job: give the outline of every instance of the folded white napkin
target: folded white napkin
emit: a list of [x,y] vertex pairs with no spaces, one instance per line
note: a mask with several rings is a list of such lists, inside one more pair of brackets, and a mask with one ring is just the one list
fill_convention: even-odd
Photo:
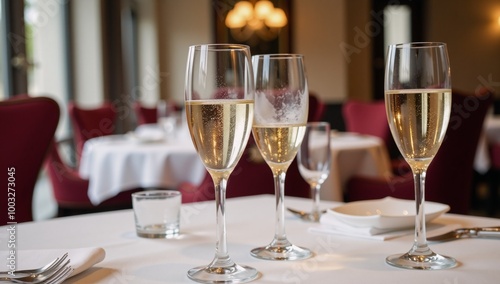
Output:
[[[313,227],[309,227],[308,231],[314,233],[330,234],[355,237],[383,241],[407,235],[414,234],[414,227],[404,228],[383,229],[372,227],[355,227],[344,222],[338,219],[335,215],[326,213],[321,216],[320,221],[320,225]],[[461,226],[457,224],[442,224],[438,222],[430,222],[426,224],[426,230],[427,236],[432,236],[451,231]]]
[[384,229],[382,229],[371,227],[355,227],[343,222],[337,218],[332,214],[325,213],[321,216],[320,221],[320,225],[315,227],[310,227],[309,230],[310,232],[332,234],[365,238],[376,240],[386,240],[410,234],[414,232],[413,228]]
[[[67,252],[70,260],[70,266],[74,269],[70,276],[71,277],[76,275],[90,268],[101,261],[105,258],[105,252],[104,248],[94,247],[89,248],[65,249],[28,250],[17,250],[15,256],[15,262],[16,270],[32,269],[41,267]],[[1,259],[8,259],[10,256],[9,251],[0,251]],[[11,269],[8,266],[7,269]]]

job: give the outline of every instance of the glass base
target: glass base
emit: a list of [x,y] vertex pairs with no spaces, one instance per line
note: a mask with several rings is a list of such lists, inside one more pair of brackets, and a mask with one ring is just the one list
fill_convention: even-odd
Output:
[[285,245],[277,245],[273,243],[265,247],[261,247],[251,250],[251,255],[257,258],[267,260],[300,260],[309,258],[314,254],[310,250],[305,248],[299,247],[289,243]]
[[452,268],[456,266],[457,262],[454,258],[437,254],[431,251],[431,253],[423,255],[407,253],[402,255],[400,254],[396,255],[392,255],[386,258],[386,262],[391,265],[400,268],[422,270],[436,270]]
[[256,279],[259,275],[258,271],[254,268],[247,266],[242,266],[235,264],[233,264],[230,266],[219,267],[215,266],[207,266],[197,267],[190,269],[187,273],[188,277],[192,280],[202,283],[243,283],[251,281]]
[[312,222],[316,222],[316,223],[320,221],[321,213],[317,212],[312,212],[308,214],[303,218],[306,221]]

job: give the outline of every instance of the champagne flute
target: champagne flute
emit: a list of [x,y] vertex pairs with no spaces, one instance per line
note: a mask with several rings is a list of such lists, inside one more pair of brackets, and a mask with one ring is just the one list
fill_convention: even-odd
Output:
[[253,249],[250,254],[257,258],[271,260],[293,260],[309,258],[313,253],[308,249],[299,247],[292,244],[288,241],[285,231],[284,216],[284,186],[287,169],[294,159],[301,144],[305,131],[308,112],[308,89],[302,55],[286,54],[276,54],[274,55],[257,55],[252,57],[254,67],[255,83],[255,107],[254,124],[252,130],[257,146],[266,162],[272,170],[274,179],[276,202],[276,223],[274,239],[269,245]]
[[312,211],[303,217],[301,218],[303,219],[315,222],[319,222],[321,214],[319,209],[320,195],[320,190],[321,186],[328,176],[330,171],[331,158],[330,141],[330,124],[327,122],[311,122],[307,124],[305,135],[297,156],[299,171],[301,175],[310,185],[313,198],[313,204]]
[[425,180],[427,168],[438,151],[443,140],[449,123],[452,102],[450,70],[446,43],[429,43],[414,43],[398,44],[389,46],[385,76],[385,100],[388,119],[391,132],[400,151],[411,167],[414,176],[416,207],[416,217],[414,243],[410,251],[402,255],[391,255],[385,260],[391,265],[402,268],[427,270],[450,268],[456,266],[456,259],[434,253],[427,245],[424,209],[425,197]]
[[258,276],[257,270],[251,267],[239,265],[233,262],[229,256],[227,248],[225,212],[226,185],[229,177],[240,158],[246,146],[251,130],[254,105],[254,89],[250,51],[249,47],[244,45],[214,44],[190,46],[189,51],[186,74],[185,101],[187,122],[193,143],[207,170],[213,179],[215,187],[217,230],[217,238],[215,256],[211,263],[207,266],[196,267],[188,271],[188,277],[193,280],[204,283],[241,283],[251,281]]

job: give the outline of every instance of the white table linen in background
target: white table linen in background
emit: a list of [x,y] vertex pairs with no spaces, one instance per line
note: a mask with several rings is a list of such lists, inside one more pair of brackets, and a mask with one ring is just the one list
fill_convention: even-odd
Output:
[[[308,229],[321,224],[305,222],[286,211],[285,222],[287,236],[292,243],[312,249],[315,255],[309,259],[297,261],[267,261],[254,258],[250,255],[250,250],[258,246],[267,245],[272,239],[275,229],[275,198],[272,194],[240,198],[229,198],[226,203],[227,237],[229,254],[236,263],[253,266],[261,273],[261,277],[252,283],[318,283],[366,283],[375,284],[397,283],[414,284],[477,283],[498,283],[500,256],[500,240],[484,239],[468,239],[432,244],[431,248],[436,252],[454,257],[459,261],[459,267],[436,271],[416,271],[396,268],[384,263],[387,255],[408,252],[414,239],[412,234],[384,241],[379,241],[338,235],[309,233]],[[91,268],[71,278],[65,283],[84,284],[138,283],[143,284],[170,283],[195,283],[186,277],[186,272],[195,266],[206,265],[212,260],[215,253],[216,231],[215,202],[207,202],[183,204],[181,211],[181,236],[177,239],[147,239],[136,237],[133,210],[125,210],[60,218],[44,221],[17,224],[17,245],[20,250],[45,249],[68,249],[86,247],[102,247],[106,252],[105,259]],[[445,214],[434,221],[443,224],[456,224],[461,227],[486,226],[500,226],[500,219]],[[311,200],[286,196],[285,206],[303,210],[311,210]],[[321,208],[330,208],[341,203],[321,201]],[[0,230],[0,239],[7,239],[7,230],[3,226]]]
[[343,190],[346,183],[350,178],[356,175],[360,175],[376,177],[384,177],[392,174],[391,171],[390,159],[384,142],[378,137],[353,133],[345,133],[332,131],[331,140],[331,151],[332,157],[330,174],[321,187],[320,194],[322,200],[343,201]]
[[88,195],[92,203],[96,205],[107,199],[116,195],[122,191],[140,187],[156,187],[175,188],[182,182],[190,182],[194,184],[199,184],[205,175],[206,171],[188,135],[180,135],[174,139],[168,139],[164,141],[145,142],[130,135],[114,135],[90,139],[85,143],[78,172],[82,178],[89,179]]
[[481,174],[485,174],[491,167],[491,163],[489,153],[489,145],[492,143],[500,143],[500,116],[487,115],[484,122],[483,132],[480,136],[474,162],[474,168],[477,172]]

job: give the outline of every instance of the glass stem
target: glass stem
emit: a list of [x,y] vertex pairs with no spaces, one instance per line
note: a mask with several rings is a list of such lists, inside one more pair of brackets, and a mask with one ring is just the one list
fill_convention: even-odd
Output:
[[227,246],[226,226],[225,213],[225,205],[226,193],[227,177],[218,177],[214,174],[212,177],[214,181],[215,190],[216,206],[217,233],[216,252],[215,257],[210,266],[225,267],[233,265],[228,253]]
[[280,171],[274,175],[275,188],[276,208],[276,221],[275,234],[274,241],[276,245],[284,245],[288,243],[285,232],[284,215],[285,208],[284,207],[284,192],[286,172],[284,171]]
[[426,237],[425,212],[424,213],[425,192],[425,185],[426,169],[415,169],[413,173],[414,177],[415,192],[416,208],[414,245],[410,252],[411,254],[422,255],[428,255],[430,252],[427,242]]
[[311,185],[311,190],[313,197],[313,205],[312,214],[316,217],[314,218],[319,218],[320,214],[319,204],[320,202],[320,190],[321,184],[319,183],[315,183]]

